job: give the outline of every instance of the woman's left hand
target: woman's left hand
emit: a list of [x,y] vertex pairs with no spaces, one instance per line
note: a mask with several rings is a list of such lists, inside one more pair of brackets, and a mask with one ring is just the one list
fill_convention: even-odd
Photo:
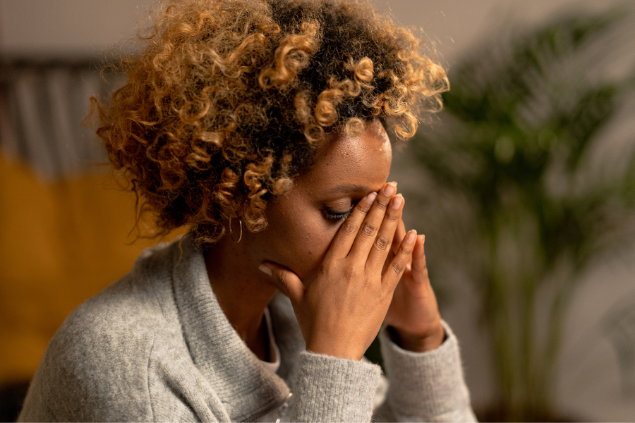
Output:
[[[429,351],[438,348],[444,340],[445,334],[443,329],[435,295],[429,280],[424,249],[425,235],[421,235],[417,237],[412,257],[412,262],[408,264],[399,283],[394,292],[393,298],[384,321],[388,326],[394,341],[404,349],[419,352]],[[390,263],[406,233],[403,221],[401,221],[394,237],[392,248],[386,263]]]

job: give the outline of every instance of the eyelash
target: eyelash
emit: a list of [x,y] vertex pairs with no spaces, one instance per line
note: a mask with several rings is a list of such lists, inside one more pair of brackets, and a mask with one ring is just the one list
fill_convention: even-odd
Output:
[[355,207],[356,203],[354,203],[348,211],[344,212],[336,212],[330,209],[325,209],[324,213],[324,217],[328,220],[334,222],[338,222],[344,220],[350,216],[354,207]]

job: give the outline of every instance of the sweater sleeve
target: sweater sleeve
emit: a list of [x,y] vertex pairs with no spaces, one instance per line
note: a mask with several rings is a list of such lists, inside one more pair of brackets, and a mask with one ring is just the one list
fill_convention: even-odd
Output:
[[327,422],[340,421],[370,422],[372,414],[375,392],[379,382],[381,370],[379,366],[368,362],[351,360],[304,351],[300,353],[299,370],[295,387],[295,403],[290,417],[290,421],[322,421]]
[[447,324],[443,322],[447,337],[440,347],[432,351],[421,353],[408,351],[401,348],[390,339],[385,327],[380,332],[381,350],[389,382],[389,386],[386,401],[377,410],[373,419],[383,421],[413,421],[472,422],[476,420],[471,408],[468,390],[463,376],[457,339]]

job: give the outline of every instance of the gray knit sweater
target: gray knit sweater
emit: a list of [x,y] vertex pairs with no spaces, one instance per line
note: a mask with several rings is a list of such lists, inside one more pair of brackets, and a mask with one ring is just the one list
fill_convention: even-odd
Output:
[[373,411],[373,401],[380,378],[380,367],[367,362],[343,359],[307,352],[289,300],[279,293],[269,305],[274,334],[281,353],[281,365],[276,375],[268,371],[240,338],[226,318],[212,291],[202,254],[193,247],[189,237],[185,237],[180,248],[178,242],[149,249],[142,254],[129,274],[82,305],[69,316],[52,340],[31,385],[20,417],[20,421],[247,421],[259,419],[287,404],[291,391],[293,400],[286,418],[292,421],[370,421],[371,417],[378,420],[437,421],[473,421],[468,392],[463,380],[456,338],[446,326],[447,340],[436,350],[425,353],[407,352],[391,342],[383,329],[380,335],[389,384],[386,401]]

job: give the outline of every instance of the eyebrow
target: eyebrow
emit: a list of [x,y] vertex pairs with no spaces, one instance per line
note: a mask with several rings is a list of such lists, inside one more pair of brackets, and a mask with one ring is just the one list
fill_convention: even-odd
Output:
[[340,194],[355,193],[364,194],[369,193],[374,190],[370,187],[361,185],[353,184],[344,184],[336,187],[328,191],[329,194]]

